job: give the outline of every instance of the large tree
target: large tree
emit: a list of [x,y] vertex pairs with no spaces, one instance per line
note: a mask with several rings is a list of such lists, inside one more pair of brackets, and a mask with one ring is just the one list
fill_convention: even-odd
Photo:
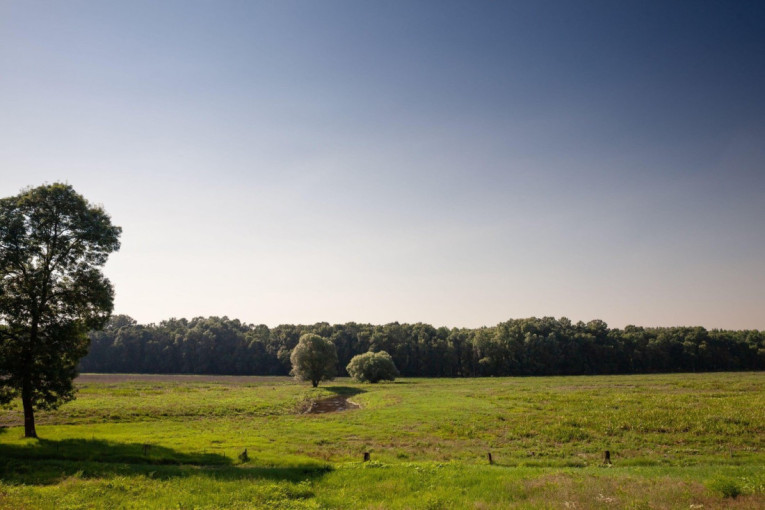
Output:
[[332,380],[336,374],[338,360],[336,348],[332,341],[312,333],[308,333],[301,336],[297,345],[293,350],[290,357],[292,368],[291,374],[299,380],[310,381],[316,388],[321,380]]
[[100,271],[109,254],[119,249],[120,228],[112,225],[109,217],[101,207],[92,205],[69,185],[57,183],[23,190],[20,194],[0,200],[0,400],[8,401],[20,394],[22,402],[26,437],[36,437],[34,410],[53,409],[74,397],[73,380],[77,374],[77,363],[87,352],[89,330],[103,328],[113,308],[113,287]]

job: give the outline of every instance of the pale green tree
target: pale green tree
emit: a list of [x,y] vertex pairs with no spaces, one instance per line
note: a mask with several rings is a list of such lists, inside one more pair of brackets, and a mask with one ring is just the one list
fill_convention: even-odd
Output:
[[346,368],[350,376],[354,379],[360,382],[365,382],[376,383],[382,380],[395,380],[399,373],[390,355],[386,351],[381,351],[376,353],[369,352],[355,356],[352,358]]
[[338,360],[336,348],[333,342],[318,335],[309,333],[301,336],[297,345],[293,350],[290,356],[292,367],[291,373],[296,379],[311,382],[313,387],[317,387],[320,381],[331,380],[335,377]]

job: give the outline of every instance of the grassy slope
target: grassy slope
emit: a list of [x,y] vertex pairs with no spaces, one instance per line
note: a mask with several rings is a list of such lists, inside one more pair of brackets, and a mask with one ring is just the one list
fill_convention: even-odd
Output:
[[[198,378],[120,381],[82,379],[78,400],[40,418],[41,441],[20,439],[21,429],[12,426],[0,434],[0,508],[145,508],[508,508],[690,508],[690,504],[709,507],[761,508],[765,503],[765,455],[765,374],[727,374],[637,376],[403,380],[393,384],[358,385],[342,379],[314,390],[281,378]],[[324,415],[305,415],[296,413],[308,400],[341,393],[362,405],[360,410]],[[0,412],[0,423],[13,424],[19,421],[19,410]],[[613,467],[601,466],[602,451],[612,450]],[[252,460],[242,464],[236,456],[246,447]],[[371,451],[373,463],[359,463],[363,451]],[[486,452],[491,451],[497,464],[487,466]],[[741,492],[736,499],[721,496]]]

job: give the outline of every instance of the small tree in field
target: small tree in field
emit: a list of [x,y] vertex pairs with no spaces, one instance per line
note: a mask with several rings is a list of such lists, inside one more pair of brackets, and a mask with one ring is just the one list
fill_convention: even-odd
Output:
[[298,344],[293,350],[290,356],[292,367],[291,373],[296,379],[311,382],[313,387],[317,387],[320,381],[331,380],[335,377],[338,360],[336,349],[333,342],[314,334],[309,333],[301,336]]
[[393,381],[399,373],[390,355],[386,351],[381,351],[376,353],[369,352],[355,356],[352,358],[346,369],[352,378],[360,382],[365,382],[376,383],[382,380],[388,380]]

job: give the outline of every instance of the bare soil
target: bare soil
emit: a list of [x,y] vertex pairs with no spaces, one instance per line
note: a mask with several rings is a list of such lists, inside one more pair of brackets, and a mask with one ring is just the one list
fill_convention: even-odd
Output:
[[305,412],[307,414],[320,414],[337,412],[360,408],[359,405],[348,400],[346,396],[337,395],[337,396],[327,398],[315,401],[312,402]]

